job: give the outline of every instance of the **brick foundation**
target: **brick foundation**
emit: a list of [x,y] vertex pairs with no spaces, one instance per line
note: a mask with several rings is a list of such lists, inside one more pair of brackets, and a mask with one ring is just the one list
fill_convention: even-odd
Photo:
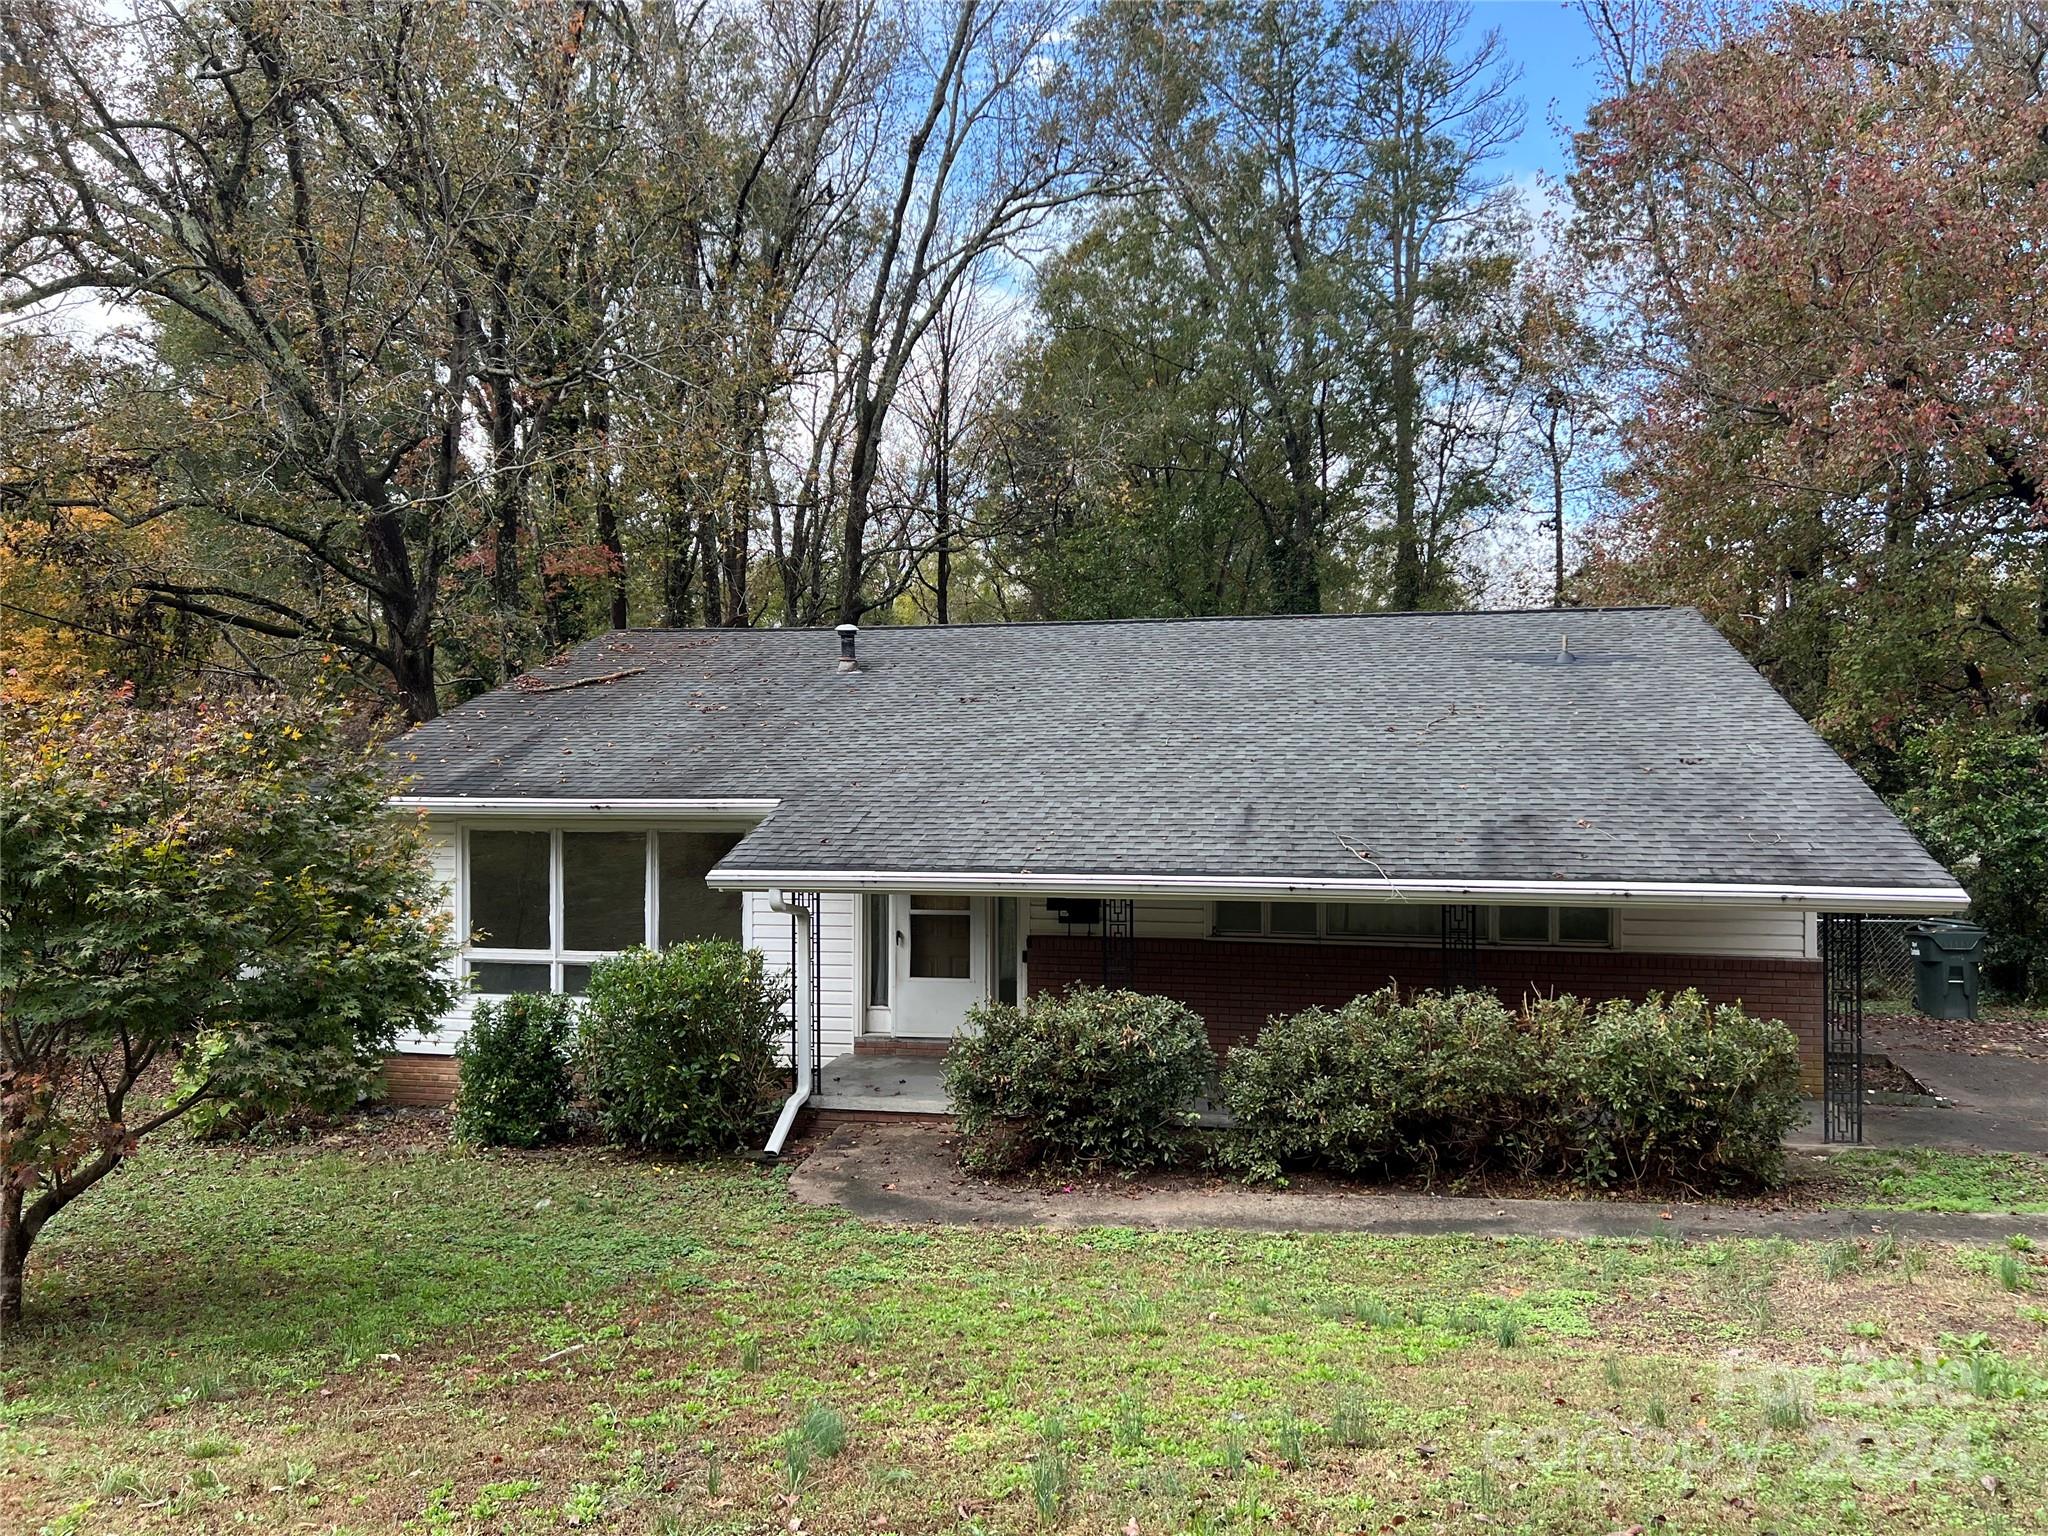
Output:
[[[1256,1034],[1268,1018],[1315,1006],[1335,1006],[1394,981],[1405,991],[1441,985],[1443,960],[1436,947],[1248,942],[1214,939],[1139,938],[1135,943],[1135,990],[1175,997],[1201,1014],[1219,1054]],[[1481,947],[1474,954],[1478,982],[1513,1005],[1529,994],[1570,994],[1595,1002],[1694,987],[1714,1003],[1740,1003],[1753,1014],[1783,1021],[1799,1039],[1803,1078],[1812,1089],[1820,1083],[1821,967],[1818,961],[1732,956],[1689,956],[1586,950],[1527,950]],[[1039,935],[1029,940],[1029,986],[1035,992],[1100,982],[1103,943],[1098,937]]]
[[401,1106],[441,1106],[453,1103],[459,1084],[458,1064],[454,1056],[423,1053],[404,1053],[387,1056],[382,1067],[387,1100]]

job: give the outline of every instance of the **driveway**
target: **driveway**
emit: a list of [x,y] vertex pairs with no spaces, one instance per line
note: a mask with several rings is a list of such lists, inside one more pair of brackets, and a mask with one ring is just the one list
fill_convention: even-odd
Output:
[[1940,1023],[1908,1014],[1872,1015],[1866,1022],[1866,1046],[1872,1053],[1883,1053],[1946,1103],[1939,1106],[1867,1105],[1865,1112],[1866,1143],[1879,1146],[1931,1146],[1962,1150],[2048,1154],[2048,1020],[2001,1010],[1980,1024]]

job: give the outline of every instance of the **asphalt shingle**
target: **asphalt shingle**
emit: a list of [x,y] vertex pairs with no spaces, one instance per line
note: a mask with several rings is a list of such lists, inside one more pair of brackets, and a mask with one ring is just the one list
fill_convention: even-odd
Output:
[[594,799],[771,798],[783,802],[725,861],[726,869],[1322,879],[1613,881],[1951,890],[1955,884],[1867,787],[1700,615],[1683,608],[865,629],[858,672],[838,673],[836,636],[824,630],[619,631],[410,733],[393,747],[418,797]]

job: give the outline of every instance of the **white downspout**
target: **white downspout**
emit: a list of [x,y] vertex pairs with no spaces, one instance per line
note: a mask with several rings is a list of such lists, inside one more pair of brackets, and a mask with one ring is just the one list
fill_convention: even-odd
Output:
[[779,1155],[793,1127],[795,1119],[813,1092],[812,1062],[815,1044],[803,1038],[812,1017],[811,990],[816,980],[809,974],[811,905],[780,889],[769,892],[769,910],[794,918],[792,973],[794,980],[793,1004],[796,1022],[792,1042],[796,1080],[794,1090],[784,1104],[764,1149],[767,1156]]

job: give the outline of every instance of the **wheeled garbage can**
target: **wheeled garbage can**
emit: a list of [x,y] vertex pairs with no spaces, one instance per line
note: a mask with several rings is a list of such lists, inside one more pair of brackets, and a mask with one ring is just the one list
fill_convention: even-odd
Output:
[[1985,931],[1980,925],[1957,921],[1921,923],[1908,930],[1913,973],[1915,1007],[1922,1015],[1945,1020],[1972,1020],[1977,1018],[1980,964]]

